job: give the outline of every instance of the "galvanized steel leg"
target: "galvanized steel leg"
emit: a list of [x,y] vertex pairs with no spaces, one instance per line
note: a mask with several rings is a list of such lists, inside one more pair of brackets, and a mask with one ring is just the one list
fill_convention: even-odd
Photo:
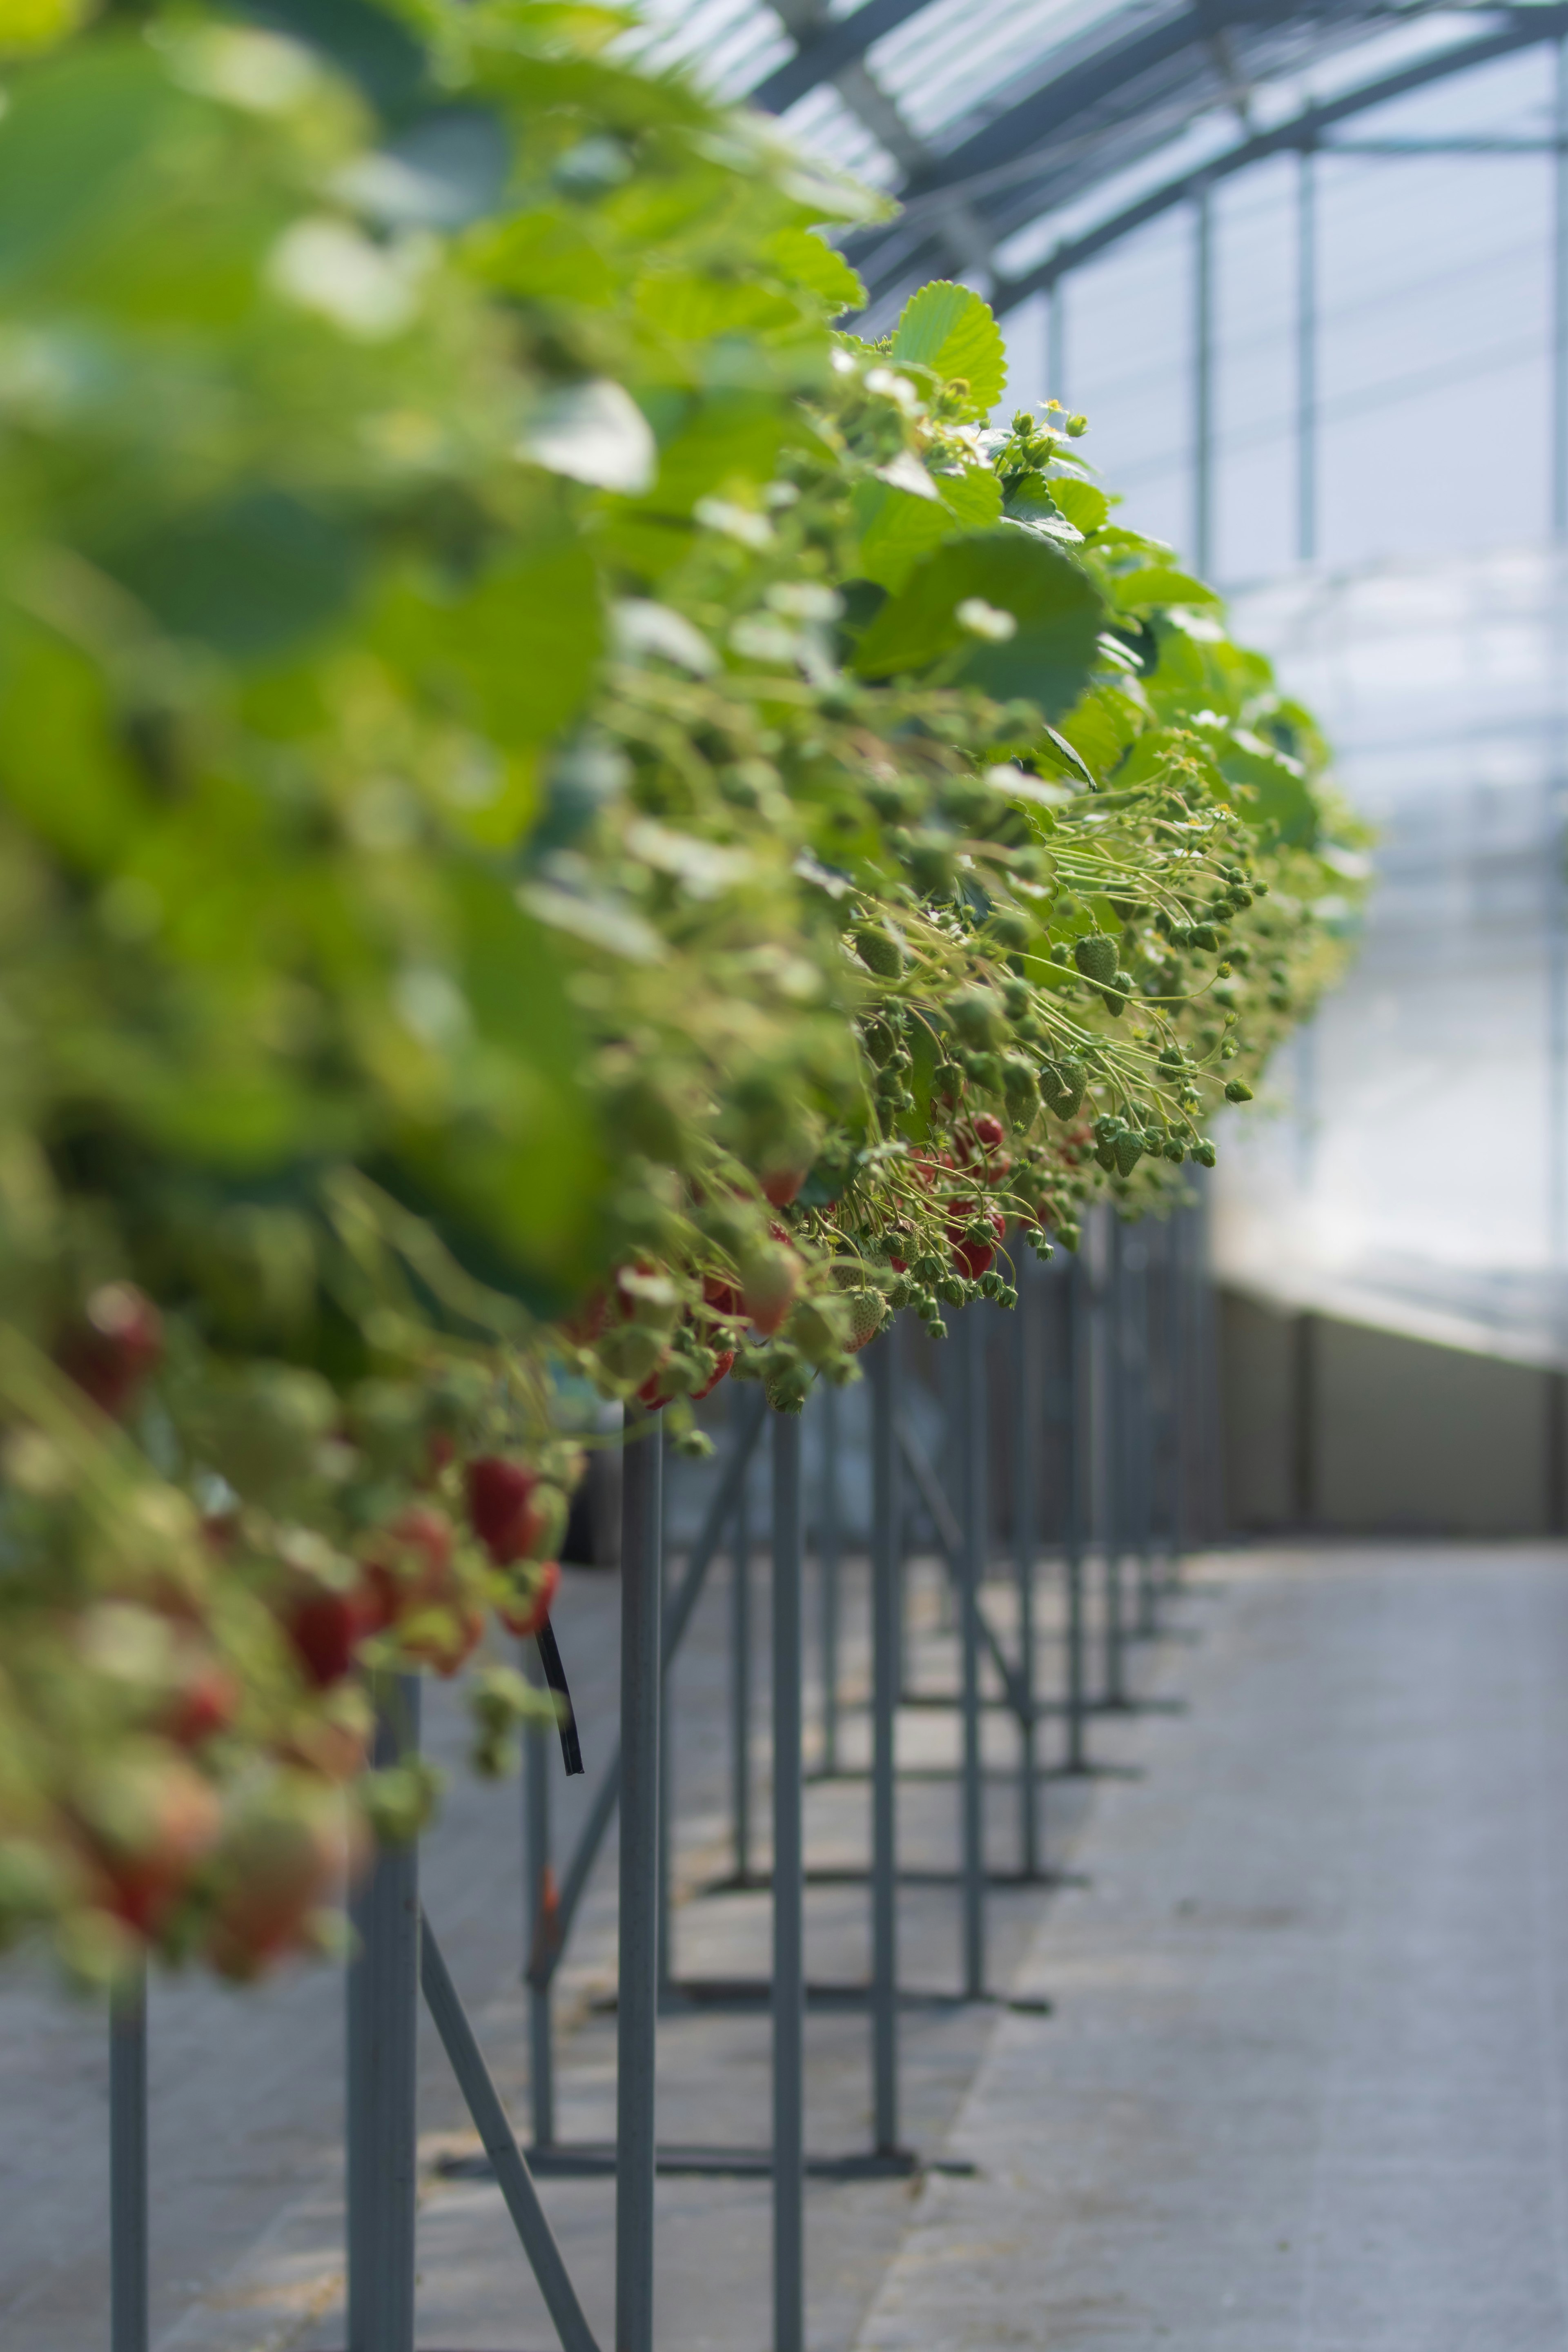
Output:
[[839,1613],[840,1606],[839,1450],[838,1391],[825,1384],[822,1395],[823,1471],[818,1539],[821,1588],[821,1664],[823,1693],[821,1770],[828,1776],[837,1773]]
[[1124,1354],[1125,1303],[1123,1226],[1113,1214],[1110,1221],[1109,1301],[1100,1324],[1105,1339],[1103,1379],[1107,1414],[1107,1461],[1103,1705],[1111,1709],[1126,1706],[1122,1558],[1126,1517],[1127,1426]]
[[1089,1488],[1087,1451],[1089,1392],[1089,1278],[1086,1265],[1076,1256],[1069,1273],[1065,1301],[1068,1414],[1065,1452],[1067,1480],[1064,1539],[1066,1580],[1066,1769],[1079,1775],[1088,1769],[1086,1734],[1088,1706],[1084,1565]]
[[[348,1972],[348,2116],[347,2120],[348,2352],[414,2352],[416,2156],[416,2037],[418,1994],[419,1913],[417,1843],[382,1846],[371,1871],[351,1900],[351,1917],[359,1943]],[[416,1676],[400,1676],[377,1689],[376,1765],[388,1766],[419,1743],[420,1685]]]
[[657,1424],[640,1415],[629,1418],[623,1472],[621,1639],[616,2317],[616,2352],[652,2352],[654,2323],[655,2064],[658,1997],[658,1819],[662,1448]]
[[428,1922],[421,1919],[420,1974],[426,2002],[525,2252],[565,2352],[598,2352],[595,2343],[490,2074]]
[[804,2027],[805,2021],[802,1693],[803,1654],[801,1480],[801,1423],[798,1416],[781,1412],[773,1424],[773,2259],[774,2352],[804,2352]]
[[1040,1868],[1035,1616],[1036,1508],[1035,1446],[1038,1436],[1037,1336],[1029,1321],[1039,1296],[1039,1283],[1021,1263],[1017,1275],[1018,1303],[1012,1318],[1011,1510],[1014,1565],[1019,1618],[1019,1801],[1020,1867],[1026,1879],[1037,1876]]
[[[527,1930],[530,1958],[527,1972],[530,2039],[530,2092],[532,2143],[536,2148],[549,2147],[555,2140],[553,2082],[552,1962],[558,1916],[551,1849],[549,1779],[552,1741],[532,1733],[524,1741],[524,1784]],[[542,1674],[530,1642],[524,1643],[524,1669],[532,1683],[542,1685]]]
[[146,1975],[141,1961],[112,1995],[110,2021],[110,2281],[112,2352],[148,2352],[150,2337],[147,2050]]
[[731,1796],[734,1876],[742,1885],[751,1878],[751,1790],[750,1748],[752,1711],[752,1617],[750,1478],[742,1483],[736,1509],[732,1544],[731,1592]]
[[956,1339],[957,1455],[962,1538],[961,1613],[963,1755],[962,1790],[963,1982],[966,1999],[982,1999],[984,1990],[985,1872],[980,1668],[980,1589],[986,1552],[984,1326],[978,1303],[972,1303],[958,1313]]
[[874,2141],[878,2154],[892,2154],[899,2147],[896,1773],[896,1716],[900,1680],[900,1528],[897,1413],[898,1361],[895,1337],[890,1333],[874,1342],[868,1359],[871,1402],[872,1751],[871,2005]]
[[[673,1744],[669,1735],[671,1714],[668,1702],[669,1680],[675,1660],[662,1644],[659,1703],[658,1869],[657,1995],[661,2014],[671,2001],[673,1971],[671,1915],[672,1908],[674,1817]],[[664,1591],[665,1530],[663,1514],[665,1498],[661,1474],[661,1509],[659,1543],[661,1624],[668,1608]],[[656,1447],[663,1447],[662,1423],[647,1442]]]

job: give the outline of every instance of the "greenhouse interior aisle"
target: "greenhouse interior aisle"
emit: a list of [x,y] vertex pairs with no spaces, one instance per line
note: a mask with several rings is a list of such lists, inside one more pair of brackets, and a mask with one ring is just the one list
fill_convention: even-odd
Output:
[[934,2179],[860,2340],[868,2352],[1026,2344],[1064,2352],[1169,2345],[1173,2352],[1543,2352],[1568,2345],[1568,2154],[1563,2010],[1568,1999],[1568,1573],[1560,1552],[1378,1549],[1226,1559],[1215,1568],[1230,1590],[1181,1671],[1191,1713],[1147,1720],[1135,1738],[1146,1778],[1105,1785],[1078,1858],[1093,1882],[1060,1896],[1021,1980],[1057,2003],[1049,2038],[1003,2019],[952,2140],[984,2169],[973,2180]]
[[[1093,1725],[1097,1780],[1045,1786],[1053,1860],[1082,1875],[1054,1895],[1002,1885],[989,1902],[991,1984],[1036,2007],[910,2009],[904,2021],[904,2135],[929,2155],[974,2165],[973,2176],[811,2183],[806,2222],[811,2352],[931,2352],[1016,2345],[1074,2352],[1563,2352],[1568,2346],[1568,2086],[1559,2012],[1568,1983],[1568,1874],[1560,1792],[1568,1785],[1568,1560],[1560,1550],[1391,1548],[1219,1555],[1194,1563],[1167,1641],[1140,1647],[1138,1685],[1165,1705]],[[153,2036],[154,2343],[163,2352],[331,2352],[342,2344],[339,1989],[322,1969],[286,1975],[254,2011],[196,1983],[159,1993]],[[14,2352],[95,2352],[102,2337],[104,2108],[97,2024],[13,1974],[0,2120],[0,2340]],[[438,2048],[422,2042],[419,2344],[450,2352],[545,2352],[552,2334],[491,2183],[439,2170],[474,2147]],[[526,2116],[526,2040],[519,1990],[514,1787],[479,1790],[462,1774],[457,1712],[437,1706],[431,1744],[454,1768],[452,1814],[431,1842],[428,1896],[515,2118]],[[770,2317],[767,2183],[676,2177],[659,2181],[658,2342],[671,2352],[767,2352]],[[758,2145],[767,2129],[766,2019],[710,2012],[667,2019],[660,2034],[661,2133],[671,2140]],[[703,1602],[677,1685],[686,1889],[725,1867],[725,1583]],[[563,1992],[560,2097],[566,2137],[604,2138],[614,2114],[614,2021],[592,2006],[613,1980],[613,1866],[607,1859]],[[815,2152],[863,2147],[868,2121],[864,2018],[814,2012],[808,2026],[808,2139]],[[675,1958],[681,1971],[752,1975],[766,1967],[767,1897],[681,1902]],[[609,2181],[549,2179],[542,2189],[603,2342],[611,2340]],[[564,1603],[587,1720],[602,1727],[614,1679],[613,1579],[579,1577]],[[909,1886],[900,1904],[906,1985],[952,1983],[959,1937],[952,1887]],[[812,1975],[851,1979],[866,1968],[864,1887],[814,1887],[809,1903]],[[942,1865],[952,1855],[953,1784],[906,1771],[901,1796],[905,1865]],[[813,1860],[852,1863],[864,1837],[864,1781],[815,1782],[807,1813]],[[928,1562],[919,1579],[917,1663],[927,1688],[953,1665]],[[902,1763],[939,1767],[953,1751],[952,1717],[913,1709],[900,1722]],[[1012,1789],[993,1782],[992,1863],[1015,1860]],[[847,1696],[863,1678],[863,1647],[846,1641]],[[855,1763],[865,1717],[845,1716],[846,1762]],[[847,1633],[858,1636],[864,1591],[852,1575]],[[990,1718],[992,1763],[1011,1760],[1002,1723]],[[756,1811],[766,1820],[765,1754],[758,1744]]]

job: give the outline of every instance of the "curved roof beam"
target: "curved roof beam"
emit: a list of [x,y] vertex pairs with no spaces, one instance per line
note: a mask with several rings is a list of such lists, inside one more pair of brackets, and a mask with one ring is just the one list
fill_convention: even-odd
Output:
[[1333,125],[1405,95],[1537,44],[1568,37],[1568,5],[1533,5],[1507,11],[1508,22],[1497,33],[1454,47],[1333,99],[1310,107],[1288,121],[1240,142],[1234,148],[1169,182],[1061,246],[1031,270],[994,285],[991,299],[999,314],[1051,286],[1061,277],[1089,262],[1130,234],[1210,185],[1280,152],[1312,148]]
[[834,79],[844,69],[859,62],[872,45],[930,5],[930,0],[863,0],[863,5],[847,16],[829,21],[749,93],[750,102],[766,111],[780,113],[823,82]]

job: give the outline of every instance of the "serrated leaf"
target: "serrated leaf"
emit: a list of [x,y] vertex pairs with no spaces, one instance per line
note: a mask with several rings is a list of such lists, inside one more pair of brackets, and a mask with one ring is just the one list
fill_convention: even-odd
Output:
[[[951,539],[915,565],[902,589],[881,607],[862,637],[854,660],[858,674],[870,679],[921,671],[944,656],[958,656],[957,675],[1000,699],[1027,698],[1051,717],[1070,706],[1083,688],[1094,664],[1104,608],[1098,590],[1087,574],[1049,541],[1005,526]],[[973,600],[1011,614],[1016,626],[1006,641],[977,642],[964,633],[957,609]]]
[[1110,502],[1106,493],[1096,486],[1074,476],[1058,474],[1049,478],[1047,486],[1052,501],[1068,520],[1087,536],[1103,526],[1110,509]]
[[862,280],[843,257],[821,236],[809,229],[788,227],[776,232],[767,244],[766,253],[781,275],[793,285],[804,287],[827,305],[830,317],[864,306],[868,296]]
[[1000,519],[1001,487],[990,470],[977,467],[957,474],[929,477],[937,494],[934,499],[915,496],[883,480],[865,480],[857,487],[854,513],[861,535],[860,569],[863,576],[894,592],[902,587],[917,560],[958,530],[987,529]]
[[1005,344],[999,325],[986,302],[973,289],[949,281],[936,280],[921,289],[904,307],[890,343],[890,357],[928,366],[945,382],[964,378],[970,386],[968,407],[976,415],[987,415],[1000,398],[1006,383]]
[[1199,605],[1217,605],[1223,601],[1216,592],[1197,578],[1170,565],[1145,565],[1127,573],[1111,576],[1110,589],[1119,607],[1125,611]]

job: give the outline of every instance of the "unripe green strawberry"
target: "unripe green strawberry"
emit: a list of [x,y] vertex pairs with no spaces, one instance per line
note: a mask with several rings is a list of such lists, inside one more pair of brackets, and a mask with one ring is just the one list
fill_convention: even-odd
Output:
[[857,928],[852,935],[855,946],[862,961],[878,976],[891,980],[899,978],[903,973],[905,960],[901,945],[886,928],[879,924],[865,924]]
[[1003,1060],[1004,1087],[1008,1114],[1016,1126],[1026,1129],[1034,1120],[1039,1106],[1039,1090],[1033,1067],[1021,1055],[1008,1055]]
[[1233,1078],[1226,1083],[1224,1093],[1227,1101],[1237,1104],[1244,1103],[1253,1098],[1253,1090],[1240,1078]]
[[1125,1131],[1117,1137],[1111,1148],[1117,1171],[1124,1177],[1129,1176],[1142,1156],[1144,1149],[1142,1137],[1136,1132]]
[[970,985],[957,991],[948,1005],[948,1012],[953,1025],[970,1044],[979,1046],[990,1045],[999,1034],[1002,1010],[998,999],[989,988],[980,985]]
[[769,1405],[777,1412],[799,1413],[803,1409],[809,1391],[809,1375],[804,1366],[791,1362],[772,1371],[764,1379],[764,1391]]
[[868,1288],[850,1293],[847,1299],[850,1327],[847,1346],[849,1353],[858,1353],[879,1332],[888,1316],[888,1304],[879,1292]]
[[1055,1061],[1042,1065],[1039,1074],[1039,1088],[1049,1108],[1063,1119],[1075,1116],[1081,1106],[1087,1084],[1087,1073],[1083,1064],[1073,1055],[1059,1055]]
[[1095,932],[1079,938],[1073,942],[1073,957],[1079,971],[1097,985],[1103,987],[1113,981],[1118,971],[1119,960],[1117,943],[1109,934]]
[[991,930],[1001,946],[1009,952],[1023,953],[1028,947],[1032,935],[1032,928],[1026,917],[1015,908],[997,908],[993,909],[990,920]]

